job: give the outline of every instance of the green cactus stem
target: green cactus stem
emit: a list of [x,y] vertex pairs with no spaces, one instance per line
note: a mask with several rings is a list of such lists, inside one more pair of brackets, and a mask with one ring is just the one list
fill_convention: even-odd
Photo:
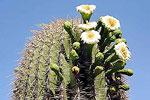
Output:
[[[130,69],[124,69],[127,61],[130,57],[130,53],[126,45],[127,41],[122,38],[122,31],[118,28],[120,28],[120,22],[115,18],[111,16],[103,16],[99,18],[98,22],[93,24],[89,22],[92,14],[96,7],[95,5],[82,5],[77,7],[77,11],[81,12],[82,19],[77,18],[73,19],[57,19],[49,24],[43,24],[39,25],[40,31],[31,31],[34,33],[32,37],[25,47],[22,58],[20,59],[19,64],[14,70],[14,75],[15,75],[13,92],[12,99],[15,100],[127,100],[128,98],[126,92],[130,88],[128,84],[126,86],[123,75],[133,76],[133,71]],[[79,29],[79,25],[83,26],[83,29],[80,27]],[[122,50],[123,46],[125,48]],[[85,28],[88,30],[84,30]]]
[[124,60],[117,60],[112,63],[112,68],[106,71],[106,75],[109,75],[113,73],[118,71],[119,70],[123,69],[126,63]]
[[[99,30],[99,29],[102,25],[102,21],[101,23],[102,17],[100,17],[97,23],[96,30],[95,28],[96,31]],[[101,34],[102,32],[104,30],[101,30]],[[103,28],[102,27],[102,29],[103,29]]]
[[104,64],[107,65],[114,61],[118,59],[118,56],[114,53],[112,54],[105,60]]

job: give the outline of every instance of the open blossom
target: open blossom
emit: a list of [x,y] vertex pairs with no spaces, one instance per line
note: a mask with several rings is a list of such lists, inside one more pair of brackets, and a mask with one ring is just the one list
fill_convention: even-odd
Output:
[[98,32],[93,30],[91,31],[86,31],[81,34],[81,40],[83,40],[83,42],[89,44],[93,44],[98,43],[100,38],[101,38]]
[[85,24],[85,22],[90,20],[91,16],[93,13],[93,12],[96,8],[96,6],[94,5],[79,5],[81,6],[77,6],[76,9],[79,13],[80,12],[84,22]]
[[127,45],[123,42],[120,43],[114,46],[116,47],[114,48],[116,53],[119,57],[120,58],[125,60],[129,60],[131,55],[130,51],[128,50]]
[[96,22],[90,22],[86,24],[79,24],[78,27],[84,30],[89,30],[94,28],[98,25],[97,24]]
[[76,8],[78,12],[83,13],[90,14],[94,12],[92,11],[96,9],[96,6],[94,5],[79,5],[81,6],[77,6]]
[[119,20],[118,20],[115,18],[111,16],[107,15],[107,16],[102,17],[102,23],[108,28],[112,30],[119,29],[120,28],[120,24]]

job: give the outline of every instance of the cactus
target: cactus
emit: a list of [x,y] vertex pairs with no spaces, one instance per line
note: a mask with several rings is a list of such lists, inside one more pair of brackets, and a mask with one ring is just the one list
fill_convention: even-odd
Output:
[[120,29],[120,25],[119,21],[115,18],[110,16],[101,16],[97,22],[90,22],[90,18],[94,11],[96,7],[95,5],[82,5],[77,7],[77,11],[81,13],[82,19],[77,18],[73,19],[57,19],[49,24],[42,24],[38,26],[42,29],[39,31],[32,31],[34,34],[30,41],[26,46],[24,50],[23,57],[19,62],[19,66],[15,68],[14,72],[15,76],[13,93],[12,98],[14,100],[127,100],[128,97],[125,91],[129,90],[129,85],[125,84],[123,75],[127,75],[129,76],[133,75],[133,71],[130,69],[124,69],[126,64],[127,60],[129,60],[131,55],[126,44],[126,40],[122,38],[122,33]]

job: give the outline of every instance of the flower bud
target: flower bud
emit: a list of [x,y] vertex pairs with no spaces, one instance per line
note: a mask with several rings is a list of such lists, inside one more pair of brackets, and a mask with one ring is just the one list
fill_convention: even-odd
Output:
[[76,60],[79,59],[79,57],[76,51],[74,50],[72,50],[70,54],[71,57],[74,62]]
[[75,65],[72,69],[72,72],[75,74],[79,74],[80,69],[76,66]]
[[101,66],[96,66],[95,70],[94,71],[94,77],[95,77],[100,74],[103,70],[103,67]]
[[67,22],[64,23],[64,28],[67,32],[72,40],[72,42],[76,41],[74,40],[74,36],[72,28],[72,24],[71,23],[67,21]]
[[130,86],[126,84],[122,85],[118,85],[120,86],[117,88],[122,89],[126,91],[130,89]]
[[73,49],[78,50],[80,49],[80,43],[78,42],[74,42],[73,45]]
[[115,93],[116,92],[116,88],[112,86],[113,87],[109,87],[109,91],[112,93]]
[[50,66],[51,70],[55,72],[55,74],[59,76],[60,77],[62,77],[62,74],[61,74],[59,66],[56,65],[58,64],[51,64]]
[[116,45],[120,43],[121,42],[127,43],[126,39],[122,38],[120,39],[118,39],[114,45]]
[[96,54],[95,61],[96,63],[101,62],[104,58],[104,57],[103,53],[99,52]]
[[133,74],[133,70],[129,69],[123,69],[116,72],[118,73],[125,74],[125,75],[132,76]]

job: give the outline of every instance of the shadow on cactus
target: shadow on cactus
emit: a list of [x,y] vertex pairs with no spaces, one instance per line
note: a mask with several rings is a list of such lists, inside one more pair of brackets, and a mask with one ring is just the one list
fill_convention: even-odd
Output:
[[33,31],[34,35],[26,46],[24,50],[23,58],[20,59],[20,64],[15,70],[14,75],[15,73],[14,87],[13,92],[12,99],[17,100],[127,100],[128,98],[125,92],[131,88],[125,82],[124,75],[131,76],[133,75],[133,71],[130,69],[125,69],[126,61],[130,59],[131,54],[128,49],[127,42],[126,40],[122,38],[122,33],[120,29],[120,22],[115,18],[111,16],[101,16],[97,22],[90,22],[90,18],[96,8],[96,5],[82,5],[77,7],[77,11],[81,13],[82,19],[74,18],[76,19],[69,19],[65,20],[61,19],[57,19],[49,24],[42,24],[38,26],[42,29],[39,31]]

